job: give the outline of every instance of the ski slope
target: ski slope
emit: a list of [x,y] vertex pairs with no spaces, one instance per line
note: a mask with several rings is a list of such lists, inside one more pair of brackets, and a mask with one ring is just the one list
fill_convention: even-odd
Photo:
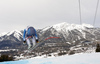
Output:
[[82,53],[80,54],[70,55],[66,55],[57,57],[45,58],[32,58],[25,60],[14,61],[6,62],[1,62],[0,64],[100,64],[100,53],[83,53],[85,54]]

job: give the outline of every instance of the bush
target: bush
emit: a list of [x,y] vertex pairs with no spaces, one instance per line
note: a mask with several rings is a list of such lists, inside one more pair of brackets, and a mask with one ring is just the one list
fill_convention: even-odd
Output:
[[97,45],[96,52],[100,52],[100,45],[98,43]]
[[58,56],[65,55],[67,53],[65,52],[62,52],[58,53]]
[[7,61],[12,61],[13,59],[13,57],[9,57],[8,55],[1,55],[0,60],[0,62]]
[[50,54],[47,56],[52,56]]
[[68,55],[76,54],[75,53],[75,51],[74,50],[70,50],[68,53]]

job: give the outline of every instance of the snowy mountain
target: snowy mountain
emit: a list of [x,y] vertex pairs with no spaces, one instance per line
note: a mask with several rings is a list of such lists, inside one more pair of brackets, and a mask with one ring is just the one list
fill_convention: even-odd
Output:
[[53,25],[53,29],[54,28],[59,31],[63,30],[63,29],[67,31],[70,30],[78,29],[79,30],[83,29],[84,31],[85,27],[92,28],[93,28],[93,26],[88,24],[84,24],[80,25],[76,24],[71,24],[64,22],[59,24]]
[[100,28],[94,28],[92,25],[86,24],[79,25],[75,24],[69,24],[65,22],[63,23],[62,23],[51,26],[45,28],[40,31],[39,32],[40,37],[42,38],[43,35],[43,37],[46,36],[44,37],[56,36],[61,37],[64,41],[69,42],[74,41],[75,42],[81,40],[87,40],[91,41],[97,39],[95,40],[99,40],[100,38],[100,34],[99,36],[100,32]]
[[67,31],[68,30],[79,29],[77,30],[81,29],[85,29],[86,27],[89,28],[93,28],[93,26],[89,24],[81,24],[83,25],[75,24],[71,24],[64,22],[62,23],[61,23],[51,26],[47,27],[43,29],[45,31],[52,27],[57,30],[60,31],[63,29]]
[[[62,23],[61,23],[51,26],[38,30],[37,31],[37,32],[39,36],[41,41],[41,38],[45,38],[44,39],[48,37],[52,37],[50,36],[55,37],[56,36],[60,37],[66,41],[76,41],[82,39],[93,40],[95,38],[100,39],[99,37],[95,37],[95,35],[96,35],[100,36],[97,34],[100,34],[99,30],[100,32],[100,29],[92,28],[94,27],[88,24],[84,24],[80,25],[76,24],[69,24],[65,22],[64,22]],[[17,39],[19,41],[21,41],[22,37],[22,31],[14,30],[13,31],[6,33],[0,34],[0,41],[7,40],[8,39],[12,39],[13,42],[14,40],[14,39],[10,37],[13,37]]]
[[[84,24],[80,25],[76,24],[71,24],[64,22],[62,23],[61,23],[51,26],[41,29],[37,29],[37,33],[39,37],[39,41],[45,42],[46,43],[42,44],[41,47],[39,47],[34,50],[35,53],[34,56],[37,56],[37,52],[38,54],[40,50],[40,55],[48,53],[51,53],[59,51],[66,51],[67,54],[71,54],[73,51],[73,54],[77,53],[86,52],[88,51],[86,50],[95,49],[96,43],[96,41],[100,40],[100,28],[95,28],[92,26],[88,24]],[[23,33],[23,29],[22,31],[14,30],[13,31],[6,33],[0,35],[0,49],[19,49],[21,53],[22,51],[27,49],[27,45],[25,44],[23,44],[22,37]],[[46,40],[45,39],[49,37],[61,37],[59,38],[53,38]],[[41,48],[42,47],[42,51]]]
[[[96,42],[100,40],[100,28],[95,28],[92,26],[88,24],[76,25],[78,24],[69,24],[65,22],[63,23],[58,24],[51,26],[47,27],[39,31],[38,30],[39,36],[39,37],[46,42],[45,44],[49,43],[53,43],[52,44],[52,45],[53,47],[55,43],[57,43],[54,48],[57,50],[60,49],[58,50],[68,51],[68,55],[69,54],[73,52],[73,53],[88,52],[86,51],[92,49],[94,50],[96,46]],[[50,39],[47,41],[44,40],[44,39],[48,37],[61,37],[58,39]],[[49,45],[51,45],[51,44],[48,44]]]
[[[41,29],[37,30],[37,32],[39,36],[39,37],[40,42],[41,40],[47,42],[56,42],[60,43],[58,42],[63,43],[61,42],[66,43],[69,45],[72,45],[73,43],[73,45],[81,43],[85,41],[95,42],[93,41],[96,40],[100,40],[100,28],[95,28],[92,26],[88,24],[84,24],[80,25],[76,24],[71,24],[64,22],[62,23],[61,23],[51,26]],[[23,31],[13,30],[13,31],[6,33],[0,34],[0,43],[1,43],[3,44],[0,44],[1,47],[7,45],[8,44],[7,41],[8,43],[9,41],[9,45],[13,46],[10,44],[11,43],[15,43],[21,45],[22,41],[22,35]],[[44,40],[48,37],[60,37],[60,39],[50,39],[47,41]],[[6,42],[7,43],[6,44],[4,43],[2,42]]]
[[10,48],[8,47],[12,48],[15,47],[15,48],[19,45],[21,45],[22,39],[22,33],[21,32],[17,30],[13,30],[13,31],[3,34],[1,34],[0,41],[0,49]]
[[1,62],[0,64],[100,64],[100,53],[90,53],[86,54],[87,53],[83,54],[77,54],[69,56],[67,55],[62,56],[58,57],[44,58],[38,58],[40,57],[36,58],[32,58],[25,60],[14,61],[6,62]]
[[13,39],[8,36],[10,36],[19,40],[20,41],[22,40],[19,38],[22,38],[22,33],[21,32],[17,30],[13,30],[13,31],[6,33],[2,33],[0,36],[1,37],[0,41],[4,40],[5,39]]

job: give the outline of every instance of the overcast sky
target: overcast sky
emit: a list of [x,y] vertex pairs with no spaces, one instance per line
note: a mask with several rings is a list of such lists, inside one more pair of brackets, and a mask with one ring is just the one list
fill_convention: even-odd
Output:
[[[79,17],[79,5],[78,0],[0,0],[0,26],[1,30],[0,28],[0,33],[4,32],[8,32],[16,29],[18,30],[22,30],[22,29],[26,28],[27,25],[29,25],[33,26],[37,29],[52,25],[63,22],[71,23],[80,24]],[[96,8],[97,2],[97,0],[81,0],[81,5],[82,19],[82,23],[85,23],[93,25],[93,22]],[[100,6],[99,4],[98,11],[96,19],[96,23],[95,25],[96,27],[100,27],[100,20],[99,22],[100,18],[99,19],[100,15]]]

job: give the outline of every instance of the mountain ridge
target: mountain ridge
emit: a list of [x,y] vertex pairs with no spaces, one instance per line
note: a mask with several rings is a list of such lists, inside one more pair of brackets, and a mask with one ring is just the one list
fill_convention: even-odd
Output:
[[[60,52],[62,55],[63,53],[66,54],[70,55],[72,54],[85,52],[89,52],[91,53],[93,49],[95,52],[96,44],[96,43],[99,39],[100,41],[100,28],[93,28],[92,26],[88,27],[83,27],[83,29],[80,28],[80,29],[71,25],[72,28],[73,26],[73,30],[71,27],[71,29],[67,29],[66,24],[62,23],[60,26],[58,25],[57,25],[50,26],[43,29],[37,29],[37,34],[39,38],[39,42],[41,43],[41,41],[44,43],[39,46],[32,52],[31,53],[34,57],[37,56],[49,53],[52,53],[60,51],[58,54],[59,56]],[[12,53],[10,54],[14,56],[18,55],[19,56],[24,53],[27,49],[27,45],[25,44],[23,44],[23,30],[19,31],[18,30],[14,30],[12,31],[7,33],[0,37],[0,49],[3,50],[15,49],[18,50],[13,52],[13,54],[11,50],[9,53]],[[51,38],[47,40],[44,40],[49,37],[61,37],[59,38]],[[0,52],[2,54],[8,54],[8,52],[4,52]],[[55,29],[55,27],[53,26],[57,26],[56,27]],[[60,27],[61,28],[57,28],[58,27]],[[80,26],[79,24],[78,26]],[[64,25],[66,26],[63,26]]]
[[[75,44],[79,44],[81,42],[87,41],[87,40],[91,42],[93,42],[95,40],[99,40],[100,38],[99,34],[100,36],[100,28],[96,29],[98,28],[95,28],[92,26],[88,24],[82,25],[84,26],[81,25],[73,24],[69,24],[65,22],[62,23],[60,23],[55,25],[49,26],[45,28],[41,29],[37,29],[37,33],[39,37],[39,42],[41,40],[47,42],[57,42],[55,43],[59,42],[63,42],[63,43],[67,42],[74,43],[73,46]],[[23,30],[19,31],[18,30],[14,30],[5,34],[0,37],[0,43],[2,43],[3,47],[5,45],[4,42],[8,42],[10,46],[11,41],[12,42],[17,44],[18,42],[21,43],[20,46],[19,46],[20,48],[23,44],[22,43],[23,42],[22,38],[23,34]],[[48,37],[60,37],[60,39],[51,39],[47,41],[44,40]],[[81,28],[80,26],[81,26],[83,27]],[[72,45],[71,43],[70,45]],[[72,28],[69,28],[70,27]]]

